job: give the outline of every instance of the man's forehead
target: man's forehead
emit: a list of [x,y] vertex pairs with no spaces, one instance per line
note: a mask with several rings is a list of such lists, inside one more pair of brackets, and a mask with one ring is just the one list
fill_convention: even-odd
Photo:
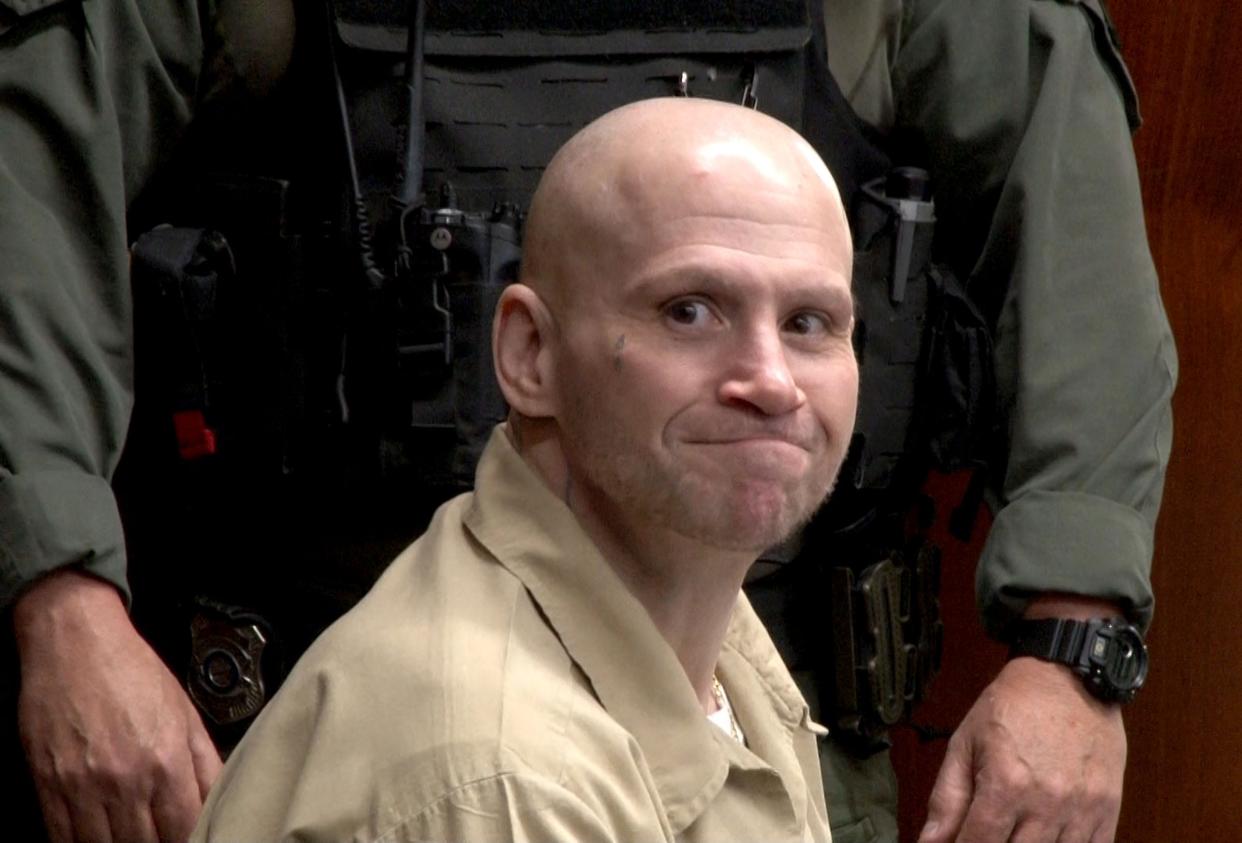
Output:
[[734,136],[707,141],[690,147],[691,155],[708,171],[733,167],[742,167],[751,172],[758,181],[758,186],[788,185],[793,181],[808,189],[822,188],[835,197],[837,193],[835,183],[825,164],[808,144],[790,135],[783,137],[778,136],[768,139]]
[[761,296],[779,293],[783,299],[796,291],[804,298],[822,299],[827,307],[850,295],[850,257],[849,234],[820,190],[805,191],[789,180],[774,185],[748,171],[681,179],[667,174],[639,196],[617,203],[609,223],[596,226],[594,236],[566,246],[572,270],[567,293],[611,300],[639,294],[626,288],[657,281],[668,291],[702,281],[718,291]]
[[609,223],[598,228],[601,241],[593,245],[611,253],[619,250],[632,260],[644,260],[696,243],[784,259],[835,263],[840,251],[850,252],[848,224],[834,197],[816,183],[808,183],[806,172],[781,179],[761,177],[749,168],[731,168],[681,175],[675,173],[651,174],[640,184],[631,183],[613,206]]
[[848,243],[849,234],[835,185],[822,161],[797,133],[770,118],[727,104],[654,101],[624,108],[605,116],[571,140],[549,167],[543,191],[536,196],[527,233],[532,252],[538,250],[544,262],[577,269],[559,278],[574,287],[602,280],[601,268],[609,275],[680,238],[690,219],[714,219],[718,229],[756,224],[818,229],[813,236]]

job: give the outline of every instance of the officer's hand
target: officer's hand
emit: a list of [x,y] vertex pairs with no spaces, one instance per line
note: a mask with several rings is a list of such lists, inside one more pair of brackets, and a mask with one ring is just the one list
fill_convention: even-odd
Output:
[[190,700],[162,662],[135,630],[114,587],[77,572],[62,571],[42,579],[17,601],[13,615],[21,665],[19,728],[52,842],[137,843],[186,840],[221,762]]
[[1026,657],[1011,660],[981,696],[952,737],[929,802],[929,818],[918,843],[1110,843],[1114,840],[1120,808],[1127,744],[1119,705],[1105,705],[1089,695],[1079,679],[1065,667]]

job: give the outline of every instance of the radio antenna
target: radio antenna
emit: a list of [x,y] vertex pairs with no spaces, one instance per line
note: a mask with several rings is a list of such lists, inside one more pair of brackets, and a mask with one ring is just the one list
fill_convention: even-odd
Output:
[[424,107],[424,74],[425,0],[410,0],[405,73],[405,82],[407,93],[407,116],[402,163],[402,180],[395,198],[398,205],[403,210],[417,204],[422,190],[424,159],[425,122]]

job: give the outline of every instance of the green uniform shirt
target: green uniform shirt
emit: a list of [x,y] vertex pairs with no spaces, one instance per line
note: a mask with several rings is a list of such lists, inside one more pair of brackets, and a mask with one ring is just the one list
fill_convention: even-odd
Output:
[[[1004,458],[994,468],[996,519],[978,570],[978,595],[989,629],[996,632],[1033,591],[1069,591],[1116,600],[1143,624],[1150,620],[1152,537],[1171,437],[1170,402],[1177,362],[1146,240],[1127,110],[1133,95],[1097,0],[929,0],[867,4],[859,0],[827,0],[833,69],[859,112],[899,137],[929,166],[935,180],[941,241],[995,326]],[[247,24],[252,4],[220,0],[219,7],[176,0],[0,0],[0,493],[0,606],[41,573],[76,564],[126,590],[124,544],[110,482],[126,432],[132,399],[131,313],[125,211],[178,140],[197,104],[241,82],[260,91],[288,49],[263,43],[288,29]]]
[[951,260],[994,325],[1004,458],[993,464],[995,520],[978,567],[977,591],[986,626],[997,634],[1035,591],[1062,591],[1102,597],[1117,602],[1145,627],[1154,608],[1149,576],[1154,531],[1172,435],[1170,399],[1176,375],[1176,356],[1147,242],[1130,130],[1139,123],[1134,93],[1100,2],[926,0],[904,5],[891,73],[891,131],[924,158],[935,182],[939,229]]
[[478,469],[476,491],[441,506],[427,533],[394,562],[364,599],[316,641],[237,747],[207,800],[194,841],[673,841],[826,841],[829,837],[816,745],[817,727],[774,646],[743,596],[738,596],[716,671],[746,737],[746,747],[709,722],[673,650],[568,509],[518,455],[501,426],[494,432]]

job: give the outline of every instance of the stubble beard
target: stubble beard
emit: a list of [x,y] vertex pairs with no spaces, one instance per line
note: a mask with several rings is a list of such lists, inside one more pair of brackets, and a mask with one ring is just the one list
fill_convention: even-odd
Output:
[[759,553],[776,545],[807,524],[832,489],[841,462],[813,471],[800,479],[784,481],[738,477],[714,478],[630,452],[616,451],[610,454],[582,455],[585,478],[621,519],[635,526],[663,528],[710,548],[731,552]]

